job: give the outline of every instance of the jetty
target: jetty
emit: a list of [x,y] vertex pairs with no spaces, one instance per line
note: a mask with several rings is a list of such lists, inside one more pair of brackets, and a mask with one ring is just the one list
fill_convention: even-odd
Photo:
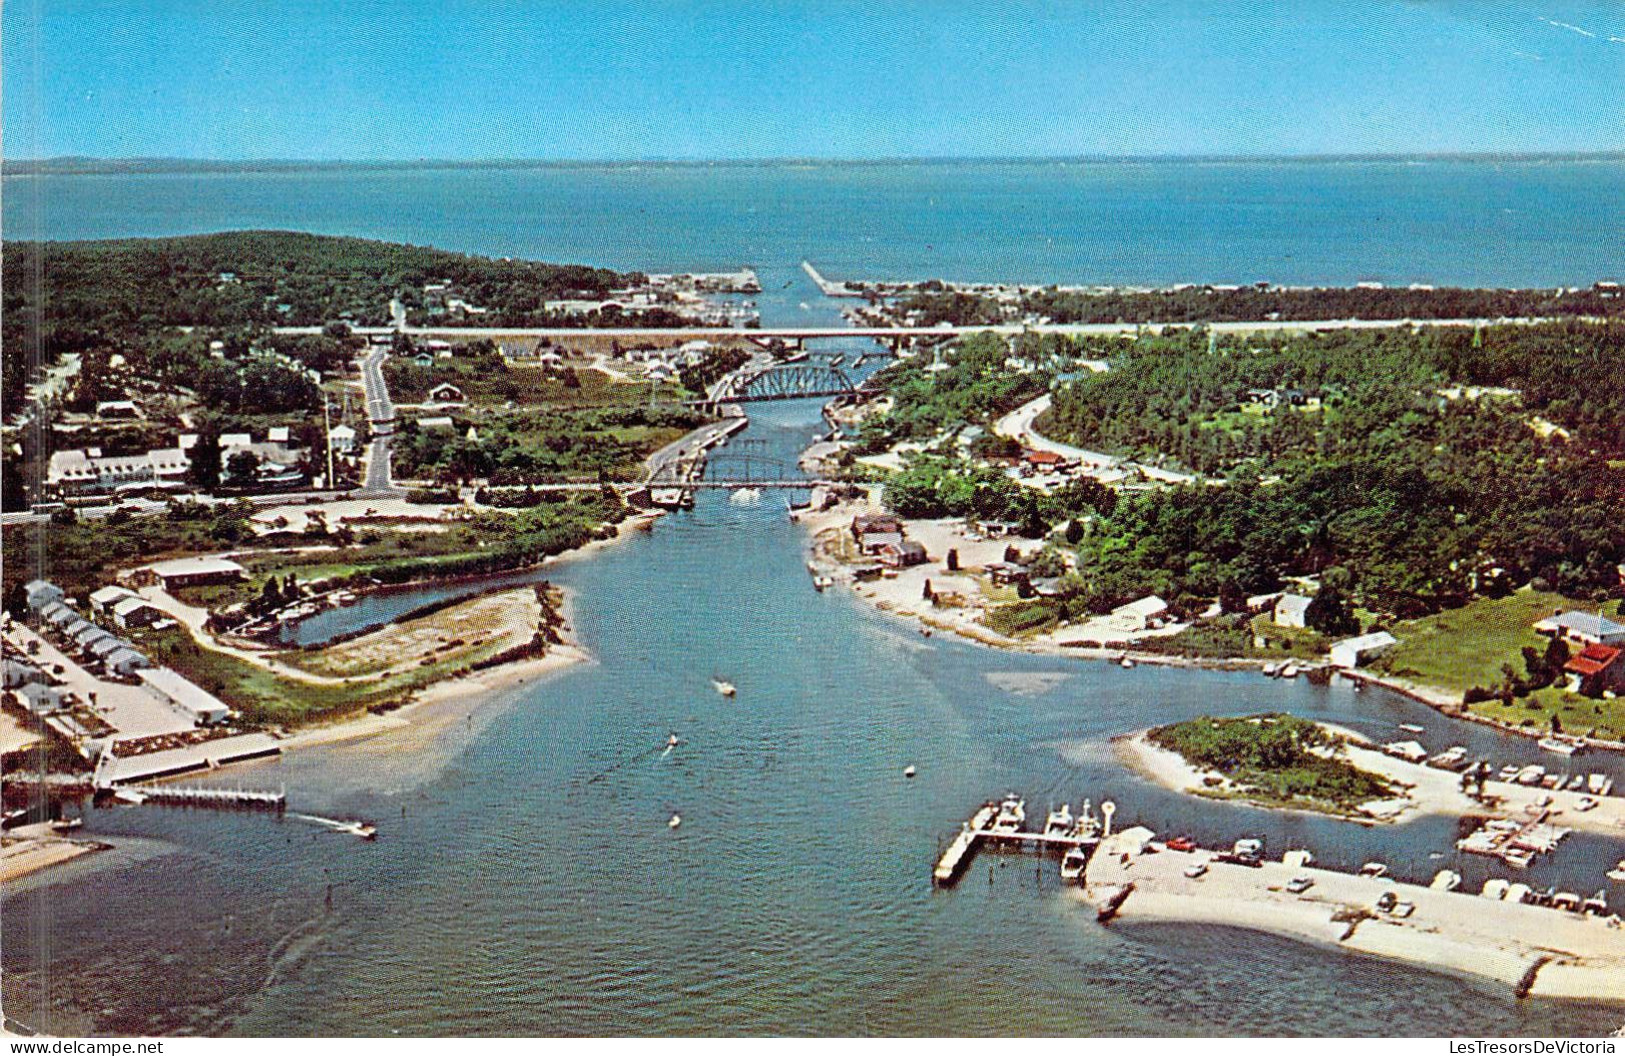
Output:
[[[985,843],[999,845],[1008,849],[1044,852],[1058,850],[1064,853],[1091,850],[1101,839],[1101,824],[1093,815],[1086,800],[1080,815],[1074,818],[1067,807],[1050,815],[1044,831],[1025,829],[1025,802],[1014,794],[1001,801],[988,800],[964,823],[941,854],[933,871],[934,886],[948,887],[956,883],[976,851]],[[1101,805],[1109,833],[1111,808],[1109,803]],[[1065,824],[1056,824],[1060,818],[1065,818]]]
[[845,282],[833,282],[822,276],[810,261],[803,260],[801,265],[804,271],[820,290],[824,296],[834,298],[861,298],[865,296],[864,292],[850,288]]

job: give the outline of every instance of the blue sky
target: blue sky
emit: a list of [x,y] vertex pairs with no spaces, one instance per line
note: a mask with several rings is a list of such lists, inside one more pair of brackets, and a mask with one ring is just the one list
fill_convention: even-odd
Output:
[[1001,156],[1625,150],[1625,4],[1386,3],[1033,3],[1011,2],[667,2],[573,3],[170,0],[7,0],[3,13],[4,138],[8,158],[67,155],[360,160],[516,158],[567,159]]

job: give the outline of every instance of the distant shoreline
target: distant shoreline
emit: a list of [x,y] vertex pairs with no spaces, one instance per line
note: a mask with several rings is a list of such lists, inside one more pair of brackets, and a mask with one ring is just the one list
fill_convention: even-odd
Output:
[[1221,154],[1203,155],[1106,155],[836,158],[828,157],[790,157],[718,159],[683,158],[611,159],[252,159],[60,157],[4,160],[0,172],[7,176],[52,175],[299,172],[314,171],[511,170],[573,170],[648,167],[677,168],[766,168],[797,166],[844,168],[879,167],[887,168],[995,165],[1307,165],[1451,163],[1456,164],[1625,163],[1625,150],[1581,152],[1444,152],[1272,155]]

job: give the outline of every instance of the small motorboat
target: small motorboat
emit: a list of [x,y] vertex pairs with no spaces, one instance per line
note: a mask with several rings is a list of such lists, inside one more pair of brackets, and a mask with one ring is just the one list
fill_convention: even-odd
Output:
[[1606,874],[1607,878],[1615,882],[1621,883],[1625,883],[1625,859],[1622,859],[1613,870],[1611,870]]
[[668,822],[668,827],[672,829],[676,829],[683,823],[680,814],[673,813]]
[[718,693],[726,697],[734,697],[737,692],[737,687],[730,682],[714,678],[713,683]]
[[1360,876],[1373,879],[1380,879],[1386,876],[1387,872],[1387,867],[1383,862],[1366,862],[1361,868],[1359,874]]
[[916,776],[917,770],[914,765],[907,765],[903,771],[903,776],[906,778],[912,778]]
[[1044,830],[1045,836],[1069,836],[1074,829],[1076,822],[1068,803],[1048,814]]
[[1060,874],[1063,881],[1076,882],[1082,878],[1088,861],[1088,852],[1081,847],[1072,847],[1065,855],[1062,860]]
[[681,740],[674,732],[669,736],[665,746],[662,752],[662,757],[669,755],[679,744]]
[[1572,757],[1581,751],[1581,746],[1576,742],[1555,737],[1547,737],[1539,740],[1537,744],[1543,750],[1568,757]]
[[377,830],[375,826],[364,822],[351,822],[335,824],[333,831],[354,836],[366,840],[376,840]]
[[1135,666],[1135,661],[1127,656],[1122,656],[1119,661],[1120,666],[1125,669],[1133,669]]
[[1262,672],[1266,677],[1276,677],[1282,665],[1278,662],[1270,662],[1263,665]]
[[1289,663],[1280,669],[1279,673],[1279,677],[1286,679],[1295,679],[1301,671],[1295,663]]
[[84,826],[84,820],[81,816],[72,818],[62,818],[51,821],[50,826],[51,830],[58,833],[73,831]]
[[1424,727],[1414,724],[1400,724],[1398,728],[1402,731],[1415,735],[1420,735],[1425,732]]

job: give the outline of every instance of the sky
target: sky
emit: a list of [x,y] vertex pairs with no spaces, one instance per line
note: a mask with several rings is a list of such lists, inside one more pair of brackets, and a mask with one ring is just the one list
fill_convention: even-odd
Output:
[[1625,4],[1453,2],[1113,3],[869,0],[554,3],[493,0],[260,0],[6,0],[0,25],[4,155],[12,159],[60,156],[342,160],[883,158],[1576,151],[1625,150]]

